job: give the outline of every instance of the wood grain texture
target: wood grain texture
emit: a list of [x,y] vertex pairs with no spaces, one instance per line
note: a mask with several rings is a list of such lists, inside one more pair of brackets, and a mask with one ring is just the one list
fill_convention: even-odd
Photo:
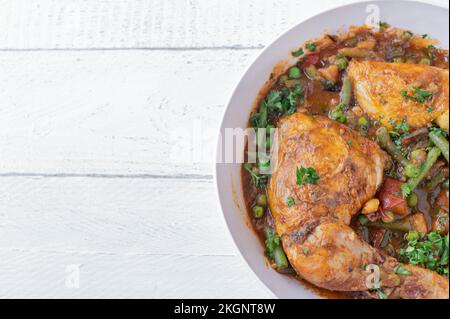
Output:
[[[212,182],[199,180],[119,178],[59,178],[5,177],[0,179],[0,207],[4,208],[0,212],[0,297],[142,297],[174,297],[193,298],[268,296],[237,255],[218,210]],[[71,265],[80,265],[80,289],[70,289],[65,286],[66,268]]]
[[[17,50],[30,49],[51,49],[150,48],[260,48],[289,27],[328,8],[355,2],[355,0],[319,0],[311,1],[289,0],[177,0],[173,1],[153,0],[124,0],[120,1],[110,0],[95,1],[87,0],[0,0],[0,48]],[[427,2],[449,6],[447,0],[431,0]]]
[[[329,7],[349,3],[355,0],[170,0],[0,0],[0,297],[151,298],[264,298],[270,296],[237,254],[224,224],[217,204],[212,178],[212,158],[220,117],[231,90],[248,64],[263,46],[290,26]],[[67,266],[80,265],[80,288],[67,288]],[[448,6],[447,0],[430,0],[429,2]],[[198,128],[205,130],[198,136],[196,132]]]
[[225,103],[236,81],[255,52],[245,50],[232,52],[209,50],[180,52],[126,51],[99,51],[3,52],[0,56],[0,174],[20,173],[59,174],[100,174],[201,175],[211,176],[218,126]]
[[[87,254],[78,252],[68,253],[38,251],[4,250],[0,249],[0,297],[5,298],[189,298],[207,299],[212,298],[269,298],[270,296],[239,257],[231,256],[158,255],[146,254]],[[79,266],[79,288],[66,284],[72,272],[72,266]]]

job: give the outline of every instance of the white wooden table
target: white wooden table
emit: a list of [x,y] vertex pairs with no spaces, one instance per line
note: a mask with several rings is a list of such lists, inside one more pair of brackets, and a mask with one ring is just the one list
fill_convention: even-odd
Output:
[[[239,256],[224,225],[217,203],[212,177],[212,162],[216,131],[227,97],[247,65],[269,41],[290,26],[329,7],[352,2],[348,0],[226,0],[0,0],[0,297],[121,297],[261,298],[270,297]],[[185,149],[186,158],[174,158],[181,147]],[[199,139],[194,130],[199,124],[205,130]],[[193,151],[199,142],[202,147],[202,156]],[[430,2],[448,6],[448,0],[435,0]],[[180,128],[189,138],[180,139]]]

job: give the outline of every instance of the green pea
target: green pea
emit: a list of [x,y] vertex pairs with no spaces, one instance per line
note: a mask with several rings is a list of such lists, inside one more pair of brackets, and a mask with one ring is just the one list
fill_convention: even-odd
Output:
[[392,59],[392,62],[399,63],[403,63],[404,61],[404,59],[400,57],[396,57]]
[[409,207],[416,207],[418,203],[418,197],[416,193],[411,193],[407,198],[407,203]]
[[412,164],[407,164],[405,168],[405,176],[410,177],[416,177],[418,176],[420,171],[418,167],[416,165]]
[[428,58],[422,58],[419,62],[419,64],[427,65],[431,65],[432,63],[430,59]]
[[264,208],[260,206],[256,205],[252,208],[253,214],[253,216],[258,219],[263,217],[264,213]]
[[301,72],[299,68],[297,67],[293,67],[289,69],[289,77],[293,79],[297,79],[300,78],[301,74]]
[[258,194],[256,198],[256,204],[259,206],[266,207],[267,205],[267,196],[264,194]]

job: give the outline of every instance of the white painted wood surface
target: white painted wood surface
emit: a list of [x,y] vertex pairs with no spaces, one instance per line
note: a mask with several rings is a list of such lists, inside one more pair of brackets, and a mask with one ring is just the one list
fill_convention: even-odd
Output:
[[[228,96],[246,66],[264,45],[291,25],[330,7],[353,2],[349,0],[282,1],[278,0],[94,0],[0,0],[0,297],[61,297],[118,298],[196,297],[263,298],[270,297],[238,255],[224,225],[216,200],[212,177],[212,157],[219,120]],[[428,2],[448,6],[448,0],[433,0]],[[199,137],[195,131],[196,125],[206,130]],[[189,141],[179,139],[181,133],[188,134]],[[79,286],[72,280],[79,270]],[[195,145],[202,145],[200,156]],[[186,156],[180,159],[180,149]]]

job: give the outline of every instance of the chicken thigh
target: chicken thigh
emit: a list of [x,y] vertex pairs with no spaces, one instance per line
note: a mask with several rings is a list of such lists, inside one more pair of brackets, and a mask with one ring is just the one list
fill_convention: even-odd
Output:
[[[388,163],[389,157],[376,143],[360,136],[348,127],[324,117],[313,117],[300,113],[296,113],[281,120],[276,136],[275,149],[274,170],[268,186],[270,208],[274,218],[276,230],[282,240],[283,247],[292,266],[300,276],[319,287],[334,291],[366,291],[372,288],[368,283],[370,276],[366,269],[367,265],[375,265],[379,270],[382,286],[396,291],[396,296],[407,298],[418,295],[420,289],[420,297],[448,298],[448,280],[428,270],[411,267],[418,281],[413,285],[401,285],[406,281],[393,270],[397,261],[388,259],[358,236],[349,225],[353,216],[358,213],[364,204],[374,196],[382,181],[384,169]],[[299,183],[295,172],[301,167],[314,169],[318,177],[314,183]],[[429,286],[430,275],[439,285]],[[294,204],[286,202],[288,197],[294,199]],[[427,278],[427,282],[421,283],[421,278]]]
[[399,123],[404,119],[409,126],[413,128],[423,127],[434,121],[448,132],[449,124],[449,71],[440,68],[418,64],[377,62],[373,61],[360,61],[352,60],[348,69],[348,74],[353,84],[355,97],[359,104],[371,117],[380,121],[383,126],[390,127],[395,123]]

